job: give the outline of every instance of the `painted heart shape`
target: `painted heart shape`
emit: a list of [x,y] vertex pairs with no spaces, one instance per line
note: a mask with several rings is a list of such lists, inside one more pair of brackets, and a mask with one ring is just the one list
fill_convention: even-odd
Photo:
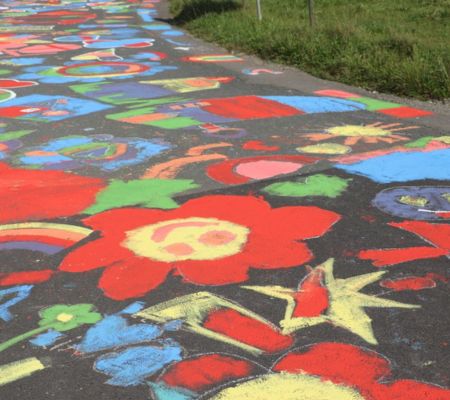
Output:
[[31,81],[22,81],[14,79],[0,79],[0,88],[6,89],[11,88],[19,88],[28,87],[32,86],[37,85],[37,82]]

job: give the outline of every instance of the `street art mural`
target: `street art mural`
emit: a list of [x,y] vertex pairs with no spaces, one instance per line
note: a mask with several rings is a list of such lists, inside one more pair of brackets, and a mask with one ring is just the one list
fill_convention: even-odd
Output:
[[191,37],[162,18],[159,0],[4,0],[0,11],[0,399],[49,398],[187,400],[225,399],[404,400],[450,400],[448,313],[444,313],[449,291],[450,224],[450,132],[433,128],[431,112],[332,88],[305,93],[269,84],[285,78],[282,68],[268,68],[243,58],[197,46]]

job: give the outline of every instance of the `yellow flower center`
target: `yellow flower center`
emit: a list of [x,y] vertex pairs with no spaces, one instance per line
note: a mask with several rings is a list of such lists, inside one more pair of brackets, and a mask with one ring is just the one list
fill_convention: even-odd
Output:
[[68,322],[74,318],[74,316],[72,314],[62,313],[56,317],[56,321],[57,320],[64,323]]
[[122,244],[137,255],[164,262],[171,262],[187,260],[210,260],[224,258],[239,253],[246,242],[250,231],[247,227],[230,222],[212,218],[201,218],[193,217],[191,218],[175,219],[144,226],[127,232],[127,238]]

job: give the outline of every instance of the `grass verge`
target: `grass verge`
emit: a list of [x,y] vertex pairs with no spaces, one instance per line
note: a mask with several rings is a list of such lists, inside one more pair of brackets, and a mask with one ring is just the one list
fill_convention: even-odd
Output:
[[263,22],[256,19],[255,0],[170,0],[174,22],[196,35],[224,46],[229,49],[236,49],[257,55],[265,59],[294,66],[321,78],[338,81],[372,90],[425,100],[430,99],[441,100],[450,98],[450,0],[315,0],[316,25],[313,29],[309,28],[306,0],[262,0]]

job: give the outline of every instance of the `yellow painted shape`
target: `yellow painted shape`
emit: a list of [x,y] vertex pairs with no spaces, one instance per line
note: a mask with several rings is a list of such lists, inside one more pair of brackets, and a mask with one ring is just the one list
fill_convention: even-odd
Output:
[[[194,218],[174,219],[149,225],[127,232],[127,238],[122,244],[138,255],[162,262],[173,262],[187,260],[208,260],[219,259],[239,253],[246,242],[250,231],[247,227],[230,222],[212,218]],[[217,243],[213,243],[215,237]],[[207,236],[211,239],[206,240]]]
[[198,91],[203,90],[220,88],[220,82],[210,79],[203,77],[188,77],[190,78],[169,79],[163,80],[159,80],[141,81],[141,83],[146,83],[161,86],[167,89],[175,91],[179,93],[185,93]]
[[383,271],[365,274],[352,277],[345,279],[335,279],[333,275],[333,262],[327,261],[323,266],[325,273],[325,282],[330,294],[330,306],[327,315],[330,321],[356,334],[371,344],[378,344],[373,332],[371,319],[364,310],[364,308],[402,308],[409,309],[420,308],[420,306],[408,304],[359,293],[361,289],[379,280],[388,271]]
[[207,292],[197,292],[197,293],[179,297],[156,305],[143,310],[133,315],[135,317],[141,318],[158,323],[165,323],[171,321],[178,320],[183,321],[183,328],[188,331],[219,341],[235,346],[256,355],[263,352],[259,349],[254,347],[240,342],[225,335],[207,329],[202,326],[203,321],[207,318],[210,313],[220,309],[231,309],[236,311],[245,316],[252,318],[269,326],[273,329],[277,329],[274,325],[257,314],[235,303],[214,294]]
[[63,322],[68,322],[74,318],[74,316],[70,314],[64,313],[60,313],[56,318],[58,321]]
[[329,306],[326,314],[315,317],[292,317],[296,305],[294,297],[295,290],[278,286],[242,286],[245,288],[273,297],[285,300],[287,304],[284,318],[280,323],[284,335],[309,327],[326,322],[330,322],[359,336],[369,343],[374,345],[378,343],[373,332],[372,321],[363,308],[402,308],[409,309],[420,308],[420,306],[403,303],[360,293],[361,289],[379,280],[387,271],[382,271],[356,276],[345,279],[335,279],[333,273],[334,259],[330,258],[318,267],[324,271],[325,285],[328,291],[329,301]]
[[366,400],[359,392],[352,388],[323,380],[319,377],[309,375],[301,374],[277,373],[279,374],[269,374],[240,383],[235,386],[224,389],[211,397],[210,400],[305,400]]
[[298,152],[312,154],[328,154],[332,155],[339,154],[346,154],[351,152],[351,147],[345,145],[334,143],[322,143],[320,144],[303,146],[296,149]]
[[41,361],[34,357],[32,357],[10,363],[8,364],[0,365],[0,386],[4,385],[29,376],[38,371],[45,369],[46,367]]
[[93,232],[92,230],[87,228],[66,224],[51,223],[39,222],[33,222],[31,223],[24,223],[8,224],[0,225],[0,231],[4,230],[25,229],[46,229],[64,231],[68,231],[74,233],[78,233],[87,236]]
[[403,204],[410,205],[416,207],[424,207],[428,202],[427,198],[422,197],[418,197],[406,195],[399,197],[398,201]]
[[450,136],[441,136],[433,139],[443,143],[448,144],[450,144]]
[[348,125],[345,126],[338,126],[327,129],[326,132],[335,136],[355,137],[364,136],[389,136],[392,132],[388,130],[378,127],[370,126]]

